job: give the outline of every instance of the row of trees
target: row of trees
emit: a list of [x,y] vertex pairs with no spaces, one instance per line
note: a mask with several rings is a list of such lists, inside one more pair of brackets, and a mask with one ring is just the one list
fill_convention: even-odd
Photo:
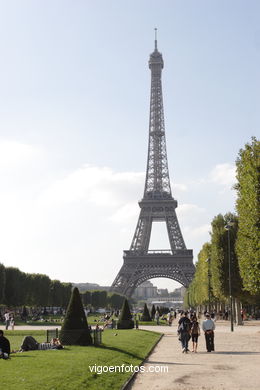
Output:
[[87,306],[92,307],[95,309],[100,308],[107,308],[118,309],[122,307],[124,300],[125,297],[119,294],[115,293],[108,293],[107,291],[101,290],[96,290],[92,291],[87,291],[81,294],[83,304]]
[[204,244],[198,256],[195,276],[187,291],[185,298],[185,305],[190,306],[207,305],[209,301],[221,304],[227,302],[230,294],[230,286],[232,296],[236,301],[238,310],[240,301],[246,303],[259,303],[260,299],[260,182],[260,142],[252,137],[252,143],[245,146],[245,149],[240,150],[238,158],[236,162],[237,170],[237,183],[235,187],[237,194],[237,198],[236,205],[237,215],[230,213],[224,215],[220,214],[213,219],[211,224],[212,228],[211,237],[211,241]]
[[[47,275],[41,274],[33,274],[25,273],[14,267],[6,267],[0,263],[0,304],[11,307],[18,306],[51,306],[66,307],[70,298],[72,287],[72,283],[62,283],[57,280],[51,280]],[[108,307],[114,309],[121,309],[124,299],[122,295],[115,293],[109,293],[106,291],[98,291],[87,291],[81,294],[83,303],[86,306],[94,307],[94,309]]]
[[57,280],[52,280],[46,275],[25,273],[14,267],[6,267],[2,264],[0,264],[0,304],[2,304],[10,307],[27,305],[30,306],[55,306],[66,307],[69,301],[72,287],[71,283],[62,283]]

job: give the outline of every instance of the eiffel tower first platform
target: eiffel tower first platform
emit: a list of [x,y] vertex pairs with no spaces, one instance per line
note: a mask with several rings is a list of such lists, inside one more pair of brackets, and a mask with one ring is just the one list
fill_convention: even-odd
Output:
[[[117,292],[129,297],[133,294],[135,288],[145,281],[154,278],[162,277],[172,279],[187,287],[191,281],[195,272],[195,268],[193,262],[193,251],[186,248],[175,211],[177,207],[177,202],[173,197],[171,191],[166,148],[161,75],[164,64],[162,55],[157,48],[157,38],[155,35],[155,48],[152,54],[150,55],[149,66],[151,70],[151,86],[148,154],[145,186],[143,198],[139,203],[141,209],[133,239],[131,245],[130,250],[125,250],[123,256],[124,262],[111,287],[112,291]],[[158,221],[165,221],[167,228],[170,246],[170,250],[149,250],[149,244],[151,235],[152,223]]]

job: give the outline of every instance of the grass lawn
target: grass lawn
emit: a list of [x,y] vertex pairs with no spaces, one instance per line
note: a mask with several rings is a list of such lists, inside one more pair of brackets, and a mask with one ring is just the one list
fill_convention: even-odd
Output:
[[[123,364],[137,366],[144,359],[161,335],[158,333],[132,329],[133,330],[107,330],[102,333],[102,346],[98,347],[89,346],[89,347],[70,346],[62,350],[32,351],[21,353],[12,354],[10,360],[6,360],[0,359],[1,388],[12,390],[73,390],[86,389],[101,390],[120,389],[125,382],[131,375],[131,373],[114,372],[110,372],[99,374],[96,372],[91,372],[89,366],[120,366]],[[6,331],[5,335],[10,341],[11,345],[11,349],[18,349],[24,336],[28,334],[32,335],[38,342],[45,341],[46,337],[46,331]]]

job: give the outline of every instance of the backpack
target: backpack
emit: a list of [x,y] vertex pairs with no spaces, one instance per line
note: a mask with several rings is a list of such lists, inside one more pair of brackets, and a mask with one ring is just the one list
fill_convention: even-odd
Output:
[[179,326],[178,331],[182,333],[182,332],[184,333],[188,333],[190,330],[190,324],[188,320],[184,320],[184,322],[183,320]]

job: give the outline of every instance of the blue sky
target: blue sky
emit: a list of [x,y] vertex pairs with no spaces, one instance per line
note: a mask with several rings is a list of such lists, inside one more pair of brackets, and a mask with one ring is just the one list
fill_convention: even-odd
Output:
[[[141,0],[83,1],[0,1],[1,8],[0,19],[0,229],[1,238],[0,261],[7,266],[15,266],[26,272],[40,272],[63,281],[92,282],[107,285],[111,284],[122,264],[123,249],[129,249],[139,213],[138,201],[143,193],[147,153],[150,84],[149,55],[153,50],[154,27],[158,27],[158,47],[164,57],[163,90],[168,159],[173,194],[179,205],[177,213],[187,247],[194,250],[194,261],[203,243],[209,240],[210,222],[215,215],[234,210],[235,192],[231,188],[235,181],[235,161],[239,150],[254,135],[259,137],[260,69],[260,29],[259,25],[260,3],[256,1],[166,1]],[[166,245],[163,227],[155,225],[151,245],[157,247]],[[158,286],[172,288],[175,283],[166,279],[157,281]]]

